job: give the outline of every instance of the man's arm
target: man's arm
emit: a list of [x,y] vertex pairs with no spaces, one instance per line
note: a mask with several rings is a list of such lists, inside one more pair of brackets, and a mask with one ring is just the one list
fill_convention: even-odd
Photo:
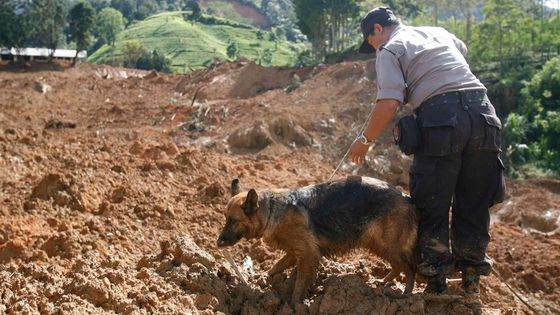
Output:
[[[393,99],[382,99],[377,101],[370,119],[365,130],[363,132],[368,141],[372,141],[378,138],[380,134],[384,131],[387,126],[393,119],[400,102]],[[349,159],[356,164],[363,164],[365,160],[365,156],[370,146],[362,144],[357,138],[350,148],[349,155]]]

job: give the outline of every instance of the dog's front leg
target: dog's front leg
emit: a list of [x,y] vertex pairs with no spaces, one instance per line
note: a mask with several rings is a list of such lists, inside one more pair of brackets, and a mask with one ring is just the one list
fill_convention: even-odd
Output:
[[297,275],[293,293],[292,296],[292,305],[296,305],[302,301],[309,287],[315,279],[320,259],[320,255],[309,252],[305,253],[303,257],[298,258],[297,265]]
[[404,293],[407,294],[411,294],[413,290],[415,282],[415,273],[411,266],[406,266],[409,267],[405,269],[406,281],[406,285]]
[[288,254],[287,254],[282,258],[268,271],[268,275],[271,276],[282,272],[288,268],[289,268],[295,265],[296,261],[296,260],[292,255]]

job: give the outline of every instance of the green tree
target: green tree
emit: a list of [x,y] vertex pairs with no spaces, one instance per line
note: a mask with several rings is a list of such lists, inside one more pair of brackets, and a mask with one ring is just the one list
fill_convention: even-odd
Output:
[[227,50],[227,54],[229,58],[233,60],[237,60],[239,51],[238,52],[238,47],[236,42],[232,42],[228,45]]
[[197,1],[189,1],[185,4],[184,9],[185,10],[190,10],[191,12],[190,18],[195,21],[199,20],[201,18],[202,14],[200,6]]
[[[474,26],[469,46],[468,59],[475,72],[479,72],[481,78],[487,86],[489,95],[500,114],[504,115],[518,107],[520,103],[520,91],[525,81],[535,73],[534,50],[538,45],[535,27],[539,26],[538,22],[531,18],[528,13],[519,6],[517,0],[486,0],[483,10],[485,19]],[[519,25],[524,25],[523,29],[519,29]]]
[[355,33],[355,22],[359,14],[359,8],[355,0],[293,0],[296,15],[298,19],[298,25],[300,29],[307,37],[312,45],[312,51],[315,57],[319,59],[324,57],[328,53],[339,52],[350,46],[355,45],[354,39]]
[[[534,23],[528,16],[515,2],[515,0],[487,0],[484,6],[485,19],[475,27],[472,42],[470,46],[472,61],[476,64],[483,64],[489,62],[498,61],[500,66],[499,70],[502,75],[505,72],[509,59],[522,57],[527,58],[527,46],[531,46],[532,40],[531,34]],[[518,29],[519,24],[526,27],[522,30]]]
[[298,56],[297,60],[294,65],[296,67],[304,67],[313,65],[315,63],[315,59],[314,61],[311,51],[307,50],[303,51],[298,55]]
[[159,11],[161,8],[159,3],[161,2],[165,9],[164,1],[152,0],[111,0],[111,6],[121,12],[125,18],[129,21],[136,20],[142,20],[151,15]]
[[278,37],[274,31],[270,31],[272,32],[269,32],[269,38],[267,38],[271,41],[277,41],[278,39]]
[[136,40],[128,40],[124,45],[122,49],[123,59],[123,66],[128,67],[132,67],[130,68],[136,67],[138,60],[144,55],[149,54],[148,50],[144,47],[140,41]]
[[33,43],[34,44],[48,48],[51,52],[50,59],[54,53],[54,52],[61,42],[63,42],[63,31],[66,21],[68,9],[66,1],[54,0],[34,0],[31,5],[30,16],[32,20],[34,38]]
[[111,1],[109,0],[88,0],[88,1],[94,9],[97,12],[106,7],[109,7],[111,3]]
[[92,7],[88,2],[80,2],[71,9],[69,15],[69,31],[70,39],[76,42],[76,55],[73,62],[75,65],[79,51],[86,49],[91,44],[91,38],[95,21],[95,12]]
[[151,70],[151,69],[164,72],[172,72],[169,63],[171,62],[164,55],[160,53],[155,49],[151,54],[147,53],[142,54],[136,63],[136,67],[140,69]]
[[270,0],[261,0],[261,5],[260,7],[262,12],[266,15],[268,11],[268,7],[270,3]]
[[126,22],[125,18],[123,17],[122,13],[112,8],[104,8],[98,14],[96,34],[98,38],[104,42],[114,46],[115,41],[117,34],[124,30]]
[[260,55],[261,59],[259,63],[259,64],[270,65],[272,64],[272,60],[273,56],[271,49],[267,49],[269,48],[265,49],[264,49],[263,53]]
[[423,5],[420,1],[404,0],[381,0],[385,5],[390,8],[397,14],[406,18],[410,18],[411,19],[416,17],[423,12]]
[[19,15],[15,13],[15,6],[12,2],[6,1],[0,1],[0,24],[0,46],[11,48],[20,48],[24,47],[27,40],[30,36],[32,30],[30,22],[29,11],[25,11],[19,14]]
[[508,117],[506,125],[506,139],[508,146],[508,152],[512,161],[520,163],[531,162],[543,167],[559,172],[560,168],[560,57],[555,57],[548,61],[541,70],[537,72],[522,91],[523,103],[517,113],[511,113]]
[[155,49],[152,53],[152,65],[154,70],[166,72],[171,72],[170,61],[165,55],[160,53],[156,50]]

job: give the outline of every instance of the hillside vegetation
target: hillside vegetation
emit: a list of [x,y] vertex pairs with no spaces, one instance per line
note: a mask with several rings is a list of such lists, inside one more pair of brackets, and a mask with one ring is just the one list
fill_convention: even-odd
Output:
[[125,57],[121,51],[128,41],[138,40],[148,51],[156,50],[170,59],[171,67],[174,72],[185,72],[204,67],[215,60],[233,60],[228,56],[227,49],[230,44],[236,43],[239,56],[268,65],[280,66],[293,64],[296,60],[298,55],[304,48],[303,44],[295,44],[282,39],[275,40],[275,36],[268,32],[253,27],[228,20],[203,15],[202,22],[183,19],[185,12],[167,12],[152,16],[142,21],[135,23],[119,34],[114,46],[105,45],[91,55],[88,61],[95,63],[115,63]]

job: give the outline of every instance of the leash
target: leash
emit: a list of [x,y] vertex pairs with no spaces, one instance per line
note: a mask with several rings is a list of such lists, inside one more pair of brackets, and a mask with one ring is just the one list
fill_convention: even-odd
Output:
[[[349,147],[344,155],[333,172],[328,179],[328,181],[330,181],[343,164],[347,157],[349,153],[350,149],[350,147]],[[372,116],[376,105],[374,104],[373,108],[371,110],[367,120],[365,120],[365,121],[361,127],[357,135],[358,138],[364,131],[368,122],[369,122]]]
[[506,285],[506,286],[513,294],[516,297],[526,306],[535,314],[539,314],[539,312],[532,306],[526,301],[521,297],[521,295],[516,292],[505,280],[497,270],[496,270],[493,266],[491,271],[502,283]]

